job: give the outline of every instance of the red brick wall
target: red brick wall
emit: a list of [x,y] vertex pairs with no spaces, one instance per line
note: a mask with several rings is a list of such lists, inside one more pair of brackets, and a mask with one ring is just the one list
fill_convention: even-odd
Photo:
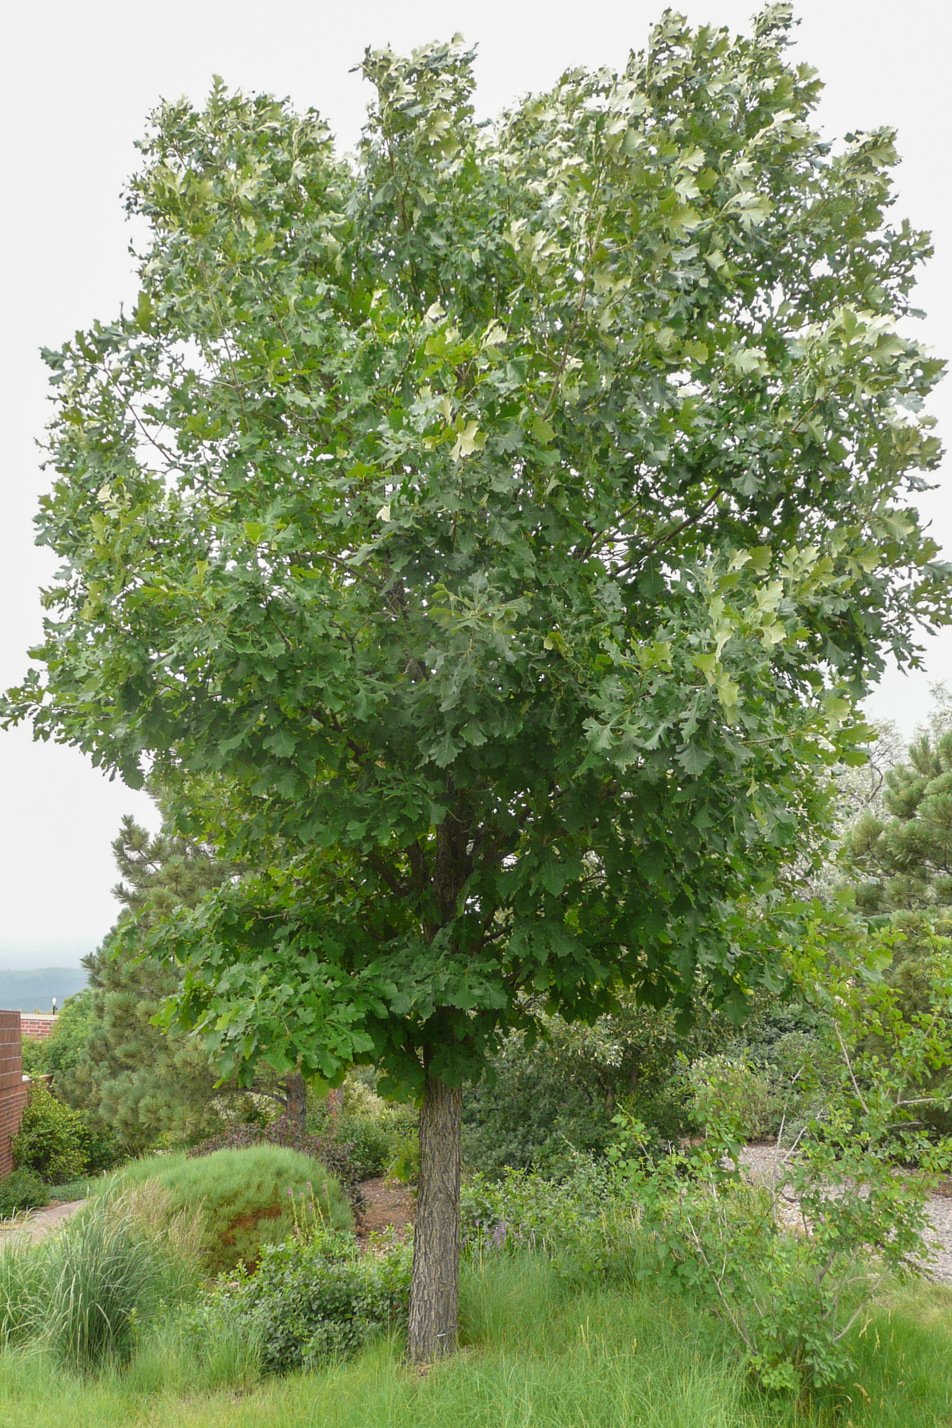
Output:
[[56,1023],[56,1018],[55,1014],[31,1013],[21,1013],[21,1036],[36,1039],[45,1039],[50,1036]]
[[18,1129],[28,1094],[29,1083],[23,1080],[22,1069],[21,1014],[17,1011],[0,1011],[0,1177],[6,1176],[13,1169],[12,1140]]

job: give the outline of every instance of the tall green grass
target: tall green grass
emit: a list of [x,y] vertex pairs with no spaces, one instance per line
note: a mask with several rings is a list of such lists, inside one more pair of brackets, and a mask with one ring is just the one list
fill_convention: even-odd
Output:
[[551,1265],[532,1255],[518,1255],[466,1268],[462,1288],[463,1347],[457,1356],[422,1375],[403,1365],[399,1342],[381,1342],[350,1363],[255,1386],[254,1354],[239,1343],[207,1345],[162,1319],[145,1335],[126,1370],[113,1366],[93,1381],[72,1379],[48,1360],[0,1356],[0,1422],[7,1428],[98,1428],[109,1422],[140,1428],[326,1428],[616,1428],[848,1428],[943,1428],[952,1422],[952,1293],[920,1287],[898,1291],[857,1329],[862,1389],[848,1384],[840,1396],[809,1407],[762,1396],[749,1390],[729,1335],[688,1301],[639,1281],[607,1287],[562,1279]]
[[135,1193],[96,1202],[38,1245],[14,1244],[0,1253],[0,1341],[5,1347],[28,1346],[44,1350],[56,1363],[82,1370],[130,1357],[138,1329],[156,1316],[163,1305],[180,1301],[197,1282],[196,1239],[192,1225],[184,1216],[164,1216],[161,1226],[155,1224],[155,1200],[146,1206]]

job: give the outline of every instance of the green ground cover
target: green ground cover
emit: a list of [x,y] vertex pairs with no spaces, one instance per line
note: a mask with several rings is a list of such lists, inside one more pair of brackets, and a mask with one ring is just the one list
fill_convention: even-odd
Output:
[[922,1284],[892,1291],[856,1328],[859,1368],[854,1385],[809,1407],[753,1392],[746,1383],[733,1343],[723,1329],[666,1286],[619,1282],[586,1290],[539,1256],[526,1254],[469,1264],[463,1277],[463,1351],[425,1376],[402,1365],[400,1344],[384,1339],[349,1363],[260,1383],[248,1347],[219,1336],[203,1342],[166,1322],[144,1337],[128,1368],[74,1378],[35,1353],[0,1355],[0,1421],[8,1428],[100,1428],[104,1421],[145,1428],[304,1428],[318,1422],[325,1428],[443,1428],[450,1422],[463,1428],[685,1428],[933,1428],[952,1422],[952,1292]]

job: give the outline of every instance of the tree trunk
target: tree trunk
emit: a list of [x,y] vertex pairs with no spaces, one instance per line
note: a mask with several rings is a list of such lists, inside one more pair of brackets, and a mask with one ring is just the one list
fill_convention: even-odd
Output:
[[414,1363],[427,1363],[456,1350],[458,1309],[461,1092],[428,1074],[420,1117],[420,1172],[415,1230],[408,1335],[408,1357]]
[[306,1084],[300,1072],[293,1072],[288,1074],[285,1080],[285,1113],[288,1126],[296,1136],[303,1138],[306,1134],[307,1102],[306,1097]]

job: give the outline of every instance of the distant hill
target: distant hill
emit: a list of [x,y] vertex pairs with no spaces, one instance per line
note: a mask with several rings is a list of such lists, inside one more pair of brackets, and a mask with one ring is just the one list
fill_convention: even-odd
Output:
[[56,997],[60,1008],[66,998],[82,989],[87,984],[87,971],[81,967],[56,967],[34,969],[0,970],[0,1009],[10,1010],[50,1012],[52,999]]

